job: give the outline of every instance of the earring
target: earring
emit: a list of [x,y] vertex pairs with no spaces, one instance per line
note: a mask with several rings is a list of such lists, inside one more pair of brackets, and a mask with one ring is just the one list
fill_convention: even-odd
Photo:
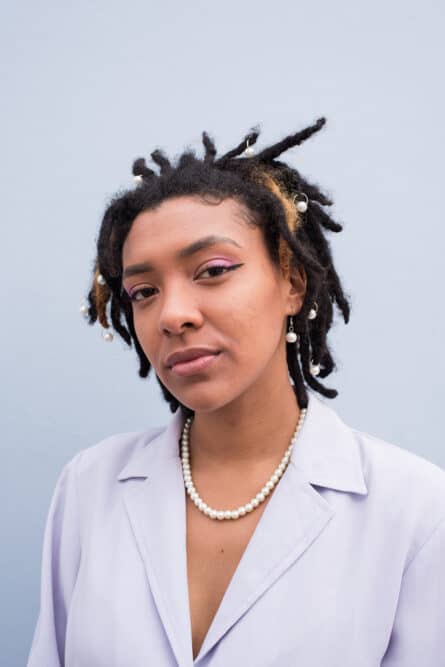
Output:
[[298,338],[298,335],[294,332],[293,318],[294,317],[290,316],[289,325],[289,330],[286,334],[285,338],[288,343],[293,343],[297,342]]
[[315,301],[313,306],[310,310],[308,315],[308,319],[311,320],[315,319],[317,316],[318,310],[318,306],[316,302]]

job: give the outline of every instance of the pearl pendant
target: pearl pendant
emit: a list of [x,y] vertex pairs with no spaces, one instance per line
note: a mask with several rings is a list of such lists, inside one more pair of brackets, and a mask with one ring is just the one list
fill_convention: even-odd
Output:
[[297,340],[297,334],[294,332],[288,332],[285,337],[287,342],[290,343],[295,343]]

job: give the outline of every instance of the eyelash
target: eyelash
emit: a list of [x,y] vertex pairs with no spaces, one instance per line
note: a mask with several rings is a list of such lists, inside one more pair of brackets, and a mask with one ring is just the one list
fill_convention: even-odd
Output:
[[[216,278],[222,275],[227,272],[234,270],[243,265],[242,262],[238,264],[228,265],[213,265],[206,268],[200,273],[198,277],[202,275],[203,273],[212,271],[213,270],[217,270],[224,269],[224,271],[213,276],[209,276],[212,278]],[[143,287],[135,290],[129,293],[129,297],[132,302],[139,302],[149,298],[154,295],[152,294],[147,295],[142,299],[135,299],[137,294],[152,290],[156,288]]]

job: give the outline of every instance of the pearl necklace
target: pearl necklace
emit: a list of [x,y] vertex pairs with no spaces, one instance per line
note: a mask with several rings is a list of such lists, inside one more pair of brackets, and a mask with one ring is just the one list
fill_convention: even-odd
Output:
[[197,492],[192,479],[190,464],[189,441],[189,432],[192,421],[192,417],[187,418],[183,430],[181,438],[181,458],[183,477],[186,490],[191,499],[198,509],[210,518],[220,520],[237,519],[254,510],[258,505],[264,501],[274,488],[283,474],[288,464],[297,435],[301,428],[306,414],[307,409],[301,409],[298,422],[290,443],[281,461],[268,481],[263,487],[259,493],[246,504],[234,510],[217,510],[210,507],[202,500]]

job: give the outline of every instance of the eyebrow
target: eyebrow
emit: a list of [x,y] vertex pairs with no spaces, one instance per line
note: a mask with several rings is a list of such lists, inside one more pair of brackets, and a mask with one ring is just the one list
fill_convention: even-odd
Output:
[[[201,238],[186,246],[177,252],[175,256],[176,259],[183,259],[189,257],[203,249],[213,246],[220,243],[229,243],[241,248],[241,246],[235,241],[229,237],[214,235],[210,235],[205,237]],[[123,272],[122,279],[132,276],[153,271],[154,267],[147,262],[145,262],[128,266]]]

